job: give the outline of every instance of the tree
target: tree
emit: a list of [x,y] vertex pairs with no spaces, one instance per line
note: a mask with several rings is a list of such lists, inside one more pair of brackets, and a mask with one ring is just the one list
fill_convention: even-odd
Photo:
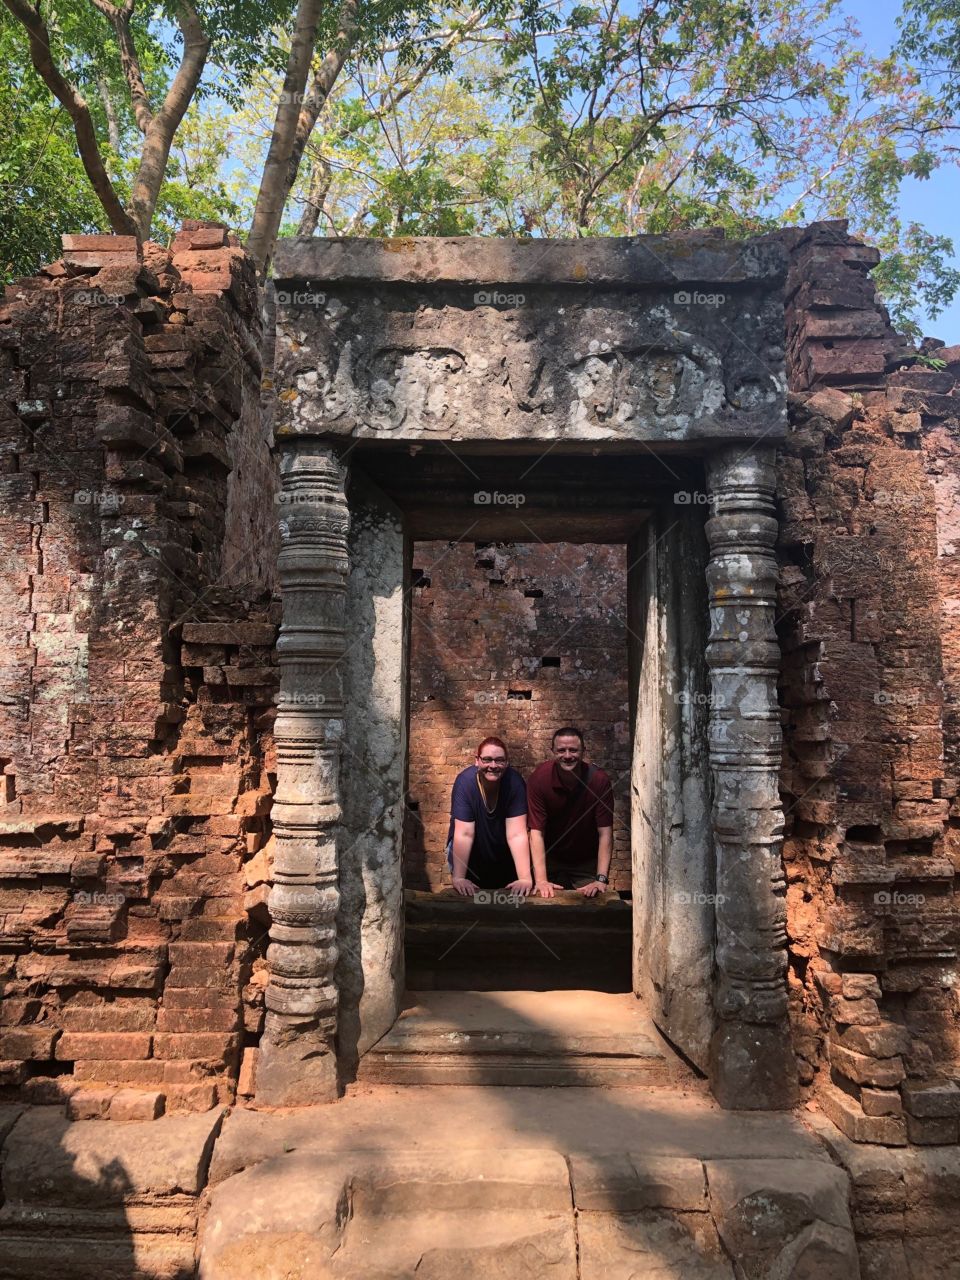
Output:
[[516,16],[499,28],[488,24],[453,50],[453,75],[418,81],[415,96],[404,93],[412,75],[387,50],[369,66],[352,65],[307,146],[312,169],[293,196],[305,206],[298,230],[342,234],[445,234],[624,235],[710,225],[744,236],[820,218],[850,218],[852,229],[880,247],[885,257],[878,279],[898,322],[910,327],[919,302],[934,315],[958,287],[950,243],[898,218],[898,188],[907,176],[924,177],[950,158],[956,122],[940,97],[901,59],[868,57],[854,27],[831,1],[783,0],[776,4],[663,3],[629,14],[621,13],[616,0],[598,6],[562,5]]
[[0,272],[5,281],[58,257],[62,233],[104,230],[104,215],[75,153],[69,118],[63,110],[47,112],[48,93],[26,66],[25,41],[18,26],[0,11],[0,58],[9,71],[0,81],[0,127],[5,143],[0,160]]
[[925,76],[938,85],[948,108],[954,110],[960,105],[960,0],[905,0],[903,12],[898,20],[901,33],[898,49],[905,56],[918,59]]

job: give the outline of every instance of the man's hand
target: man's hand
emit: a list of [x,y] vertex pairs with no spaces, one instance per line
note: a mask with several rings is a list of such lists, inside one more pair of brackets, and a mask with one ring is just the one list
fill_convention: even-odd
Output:
[[452,884],[457,893],[463,896],[473,896],[476,891],[476,886],[474,882],[464,878],[453,877]]
[[531,893],[533,886],[532,878],[519,878],[505,886],[508,891],[515,893],[523,897]]
[[575,891],[585,897],[593,897],[604,891],[608,887],[597,880],[586,885],[580,887]]
[[537,881],[534,892],[544,898],[552,898],[556,890],[561,890],[564,886],[547,881]]

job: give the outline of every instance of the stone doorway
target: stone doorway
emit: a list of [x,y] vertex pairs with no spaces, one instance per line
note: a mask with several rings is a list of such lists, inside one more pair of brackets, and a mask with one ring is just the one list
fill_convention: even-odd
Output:
[[[340,860],[342,960],[339,974],[341,1063],[350,1074],[374,1045],[379,1058],[407,992],[517,990],[634,992],[704,1071],[712,1028],[712,853],[708,795],[704,504],[679,500],[705,489],[701,466],[664,467],[653,459],[583,455],[423,450],[364,450],[353,450],[347,494],[351,523],[348,635],[369,635],[376,676],[361,688],[353,653],[347,653],[345,761],[361,767],[367,782],[344,781],[346,827],[360,842]],[[435,785],[446,813],[452,775],[470,760],[451,757],[498,708],[494,729],[516,740],[508,725],[529,723],[515,704],[533,692],[533,673],[474,685],[473,660],[484,677],[494,674],[482,654],[502,643],[497,630],[510,624],[503,574],[507,546],[527,547],[529,556],[554,559],[560,546],[608,578],[570,601],[573,627],[579,618],[586,652],[599,637],[591,637],[589,612],[613,624],[615,655],[607,649],[603,663],[619,668],[580,682],[575,697],[553,703],[579,722],[602,715],[598,680],[619,678],[622,745],[615,777],[621,853],[638,864],[638,900],[589,903],[573,894],[514,907],[488,902],[481,907],[441,890],[442,902],[415,901],[394,881],[389,905],[377,903],[377,886],[351,893],[350,864],[366,866],[372,847],[367,826],[383,804],[401,815],[410,839],[410,802]],[[474,608],[465,625],[484,632],[479,643],[437,634],[453,625],[448,615],[431,627],[416,613],[423,600],[423,548],[446,560]],[[488,1021],[490,1039],[522,1022],[531,1041],[545,1040],[553,1053],[566,1043],[562,999],[548,1031],[492,997],[464,1015],[465,1023]],[[403,793],[371,794],[374,758],[352,754],[372,721],[381,772],[389,757]],[[387,753],[379,687],[402,690],[408,698],[392,729],[395,752]],[[447,735],[434,715],[419,729],[411,694],[422,696],[428,683],[443,702]],[[457,1022],[458,1012],[423,1001],[431,1041]],[[662,832],[649,826],[671,793],[672,862],[662,858]],[[383,597],[365,623],[353,587],[369,583],[375,574]],[[495,599],[476,600],[473,579],[463,580],[465,554],[478,561]],[[580,962],[585,948],[603,946],[620,950],[616,963],[590,970]],[[424,779],[420,754],[427,742],[441,745],[437,779]],[[663,771],[664,726],[688,741]],[[427,640],[436,665],[426,680],[416,646]],[[519,759],[529,770],[549,753],[538,741]],[[562,589],[555,563],[540,589],[557,596]],[[445,822],[428,813],[432,845],[445,838]],[[657,576],[646,569],[660,554],[664,599],[656,604]],[[403,913],[404,937],[394,938],[384,921]],[[614,766],[601,743],[589,753],[609,770]],[[499,658],[522,671],[531,652]],[[620,884],[630,885],[634,868],[629,861],[620,868]],[[532,966],[532,977],[508,973],[511,963]],[[479,718],[471,699],[478,688],[485,699]],[[618,597],[612,609],[600,605],[603,590]],[[399,650],[391,644],[402,619],[405,637]],[[638,1057],[646,1058],[649,1036],[638,1037]],[[664,637],[645,635],[654,615]],[[568,641],[556,656],[563,662],[577,646]],[[655,669],[644,650],[663,649]],[[384,963],[384,938],[389,938],[391,964]]]
[[[795,1098],[795,1067],[788,1034],[779,760],[772,445],[785,427],[781,350],[763,335],[782,331],[781,251],[692,242],[520,245],[515,243],[291,244],[277,260],[277,427],[281,480],[281,674],[269,988],[257,1080],[258,1097],[273,1105],[329,1098],[395,1018],[403,985],[400,837],[405,771],[410,542],[419,537],[462,539],[478,491],[538,489],[523,516],[537,515],[541,540],[623,541],[636,564],[629,630],[642,638],[631,658],[635,754],[630,782],[635,940],[633,984],[659,1026],[708,1074],[724,1106],[789,1107]],[[487,540],[522,536],[491,503],[468,537]],[[721,280],[738,298],[721,316],[719,296],[675,288]],[[466,287],[507,280],[526,288],[501,294]]]

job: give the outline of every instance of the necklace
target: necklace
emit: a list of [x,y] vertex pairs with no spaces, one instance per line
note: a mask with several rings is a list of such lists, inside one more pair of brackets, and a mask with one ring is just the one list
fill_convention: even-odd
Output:
[[480,774],[478,769],[477,776],[477,780],[483,804],[487,814],[492,816],[496,809],[499,796],[499,782],[497,785],[497,794],[494,799],[492,808],[487,802],[487,799],[481,779]]

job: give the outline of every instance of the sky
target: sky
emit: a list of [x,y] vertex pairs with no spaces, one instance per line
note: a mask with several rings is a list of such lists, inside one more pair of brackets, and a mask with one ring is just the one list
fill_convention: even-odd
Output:
[[[949,236],[958,251],[952,264],[960,270],[960,165],[943,165],[926,181],[909,178],[904,180],[900,204],[902,217],[920,222],[932,233]],[[887,54],[898,35],[896,20],[901,8],[899,0],[847,0],[843,8],[856,20],[871,51],[880,56]],[[925,334],[943,339],[949,346],[960,342],[960,297],[935,320],[920,317]]]

